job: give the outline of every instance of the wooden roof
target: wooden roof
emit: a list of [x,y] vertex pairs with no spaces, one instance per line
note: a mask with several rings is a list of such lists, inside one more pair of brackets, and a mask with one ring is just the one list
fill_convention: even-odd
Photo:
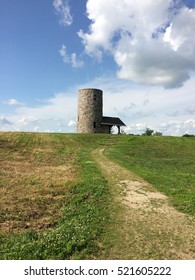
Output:
[[119,119],[121,118],[113,117],[102,117],[102,119],[101,124],[104,125],[109,125],[114,126],[112,125],[121,126],[127,126]]

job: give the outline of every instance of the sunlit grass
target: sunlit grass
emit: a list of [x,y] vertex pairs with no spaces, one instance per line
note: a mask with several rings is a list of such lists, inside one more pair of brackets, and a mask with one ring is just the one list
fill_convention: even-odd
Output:
[[117,161],[122,165],[140,175],[146,180],[154,185],[157,189],[170,197],[173,204],[175,206],[181,211],[188,214],[195,215],[195,138],[173,137],[169,137],[125,136],[121,135],[116,145],[107,150],[109,157]]
[[[109,241],[109,231],[121,225],[115,224],[114,207],[109,187],[98,166],[91,154],[93,150],[100,147],[105,149],[106,153],[110,158],[138,174],[151,183],[159,190],[171,198],[172,204],[185,213],[195,215],[195,196],[194,192],[195,180],[194,172],[195,168],[195,143],[193,138],[129,136],[128,135],[74,134],[14,133],[0,133],[0,202],[1,206],[0,213],[0,259],[101,259],[101,256],[106,256],[103,248],[108,248],[113,243]],[[120,240],[121,236],[115,236],[115,241]],[[122,211],[120,205],[115,211]]]

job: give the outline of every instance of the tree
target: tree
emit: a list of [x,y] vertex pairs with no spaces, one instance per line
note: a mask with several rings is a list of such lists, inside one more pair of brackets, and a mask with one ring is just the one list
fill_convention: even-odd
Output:
[[153,136],[162,136],[162,132],[155,131],[157,132],[153,133]]
[[153,133],[155,131],[149,128],[146,128],[146,131],[141,135],[147,136],[151,136]]

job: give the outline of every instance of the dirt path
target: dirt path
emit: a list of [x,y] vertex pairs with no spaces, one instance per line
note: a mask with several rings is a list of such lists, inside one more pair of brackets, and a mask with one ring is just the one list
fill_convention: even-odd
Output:
[[110,240],[113,240],[113,244],[110,244],[110,248],[106,258],[115,259],[195,259],[195,223],[193,218],[179,212],[174,208],[170,204],[168,197],[161,193],[156,191],[153,187],[141,178],[108,159],[104,154],[104,149],[98,149],[93,152],[94,157],[100,166],[104,175],[108,181],[113,199],[113,218],[115,216],[116,224],[111,226],[110,235]]

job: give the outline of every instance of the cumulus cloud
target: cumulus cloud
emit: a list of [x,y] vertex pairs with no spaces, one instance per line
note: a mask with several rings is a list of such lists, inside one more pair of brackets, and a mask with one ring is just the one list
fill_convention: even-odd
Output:
[[124,131],[128,134],[142,134],[148,127],[154,130],[155,131],[159,131],[164,135],[180,136],[186,134],[191,134],[195,135],[195,120],[193,119],[189,119],[185,121],[170,121],[164,122],[158,125],[154,125],[143,122],[144,123],[134,123],[124,128]]
[[64,63],[69,64],[71,64],[73,68],[82,68],[84,64],[83,61],[79,60],[76,53],[68,54],[67,52],[66,45],[65,47],[64,43],[59,51],[60,54],[62,58]]
[[169,135],[177,136],[178,135],[191,134],[195,135],[195,120],[193,119],[189,119],[185,121],[171,121],[164,123],[162,123],[159,127],[159,128],[164,134]]
[[14,113],[10,114],[8,119],[5,115],[0,117],[0,131],[23,131],[46,132],[71,132],[75,128],[69,126],[71,120],[76,119],[77,105],[77,98],[76,94],[74,94],[77,90],[74,89],[69,92],[64,92],[58,93],[43,102],[39,103],[36,107],[26,106],[21,106],[17,107]]
[[73,18],[71,14],[70,9],[69,3],[65,0],[54,0],[53,3],[53,5],[57,14],[60,16],[60,21],[59,19],[60,24],[64,25],[62,26],[67,26],[72,24],[73,20]]
[[185,6],[181,0],[147,0],[143,1],[125,0],[117,1],[119,0],[87,0],[87,15],[91,22],[88,33],[81,30],[78,33],[85,47],[85,52],[89,55],[95,57],[100,61],[106,52],[112,55],[119,68],[117,74],[119,78],[133,81],[140,83],[154,85],[160,85],[166,88],[170,88],[181,87],[190,77],[190,73],[195,70],[195,39],[194,35],[195,23],[195,9],[191,9]]
[[31,107],[25,106],[17,108],[17,114],[26,119],[27,115],[31,122],[34,121],[34,122],[39,120],[40,119],[63,119],[73,115],[76,111],[77,105],[76,95],[70,93],[62,92],[56,94],[52,97],[45,101],[45,103],[41,104],[40,105],[35,107]]
[[[39,118],[34,115],[25,116],[19,115],[13,117],[13,123],[12,130],[19,131],[24,131],[43,132],[65,132],[67,128],[66,122],[65,121],[65,117],[64,119],[59,117],[59,119],[57,115],[56,114],[56,118],[45,117],[43,116]],[[35,113],[36,115],[36,110]]]
[[119,117],[127,126],[125,129],[127,133],[142,134],[148,126],[155,131],[159,131],[166,135],[176,135],[180,136],[186,133],[191,134],[195,134],[194,105],[194,90],[195,76],[186,82],[185,86],[178,89],[169,89],[165,90],[161,87],[154,87],[132,84],[131,82],[110,78],[97,78],[89,83],[81,84],[64,92],[56,93],[48,99],[38,103],[36,107],[28,106],[18,106],[8,115],[4,115],[0,117],[0,130],[5,131],[26,131],[49,132],[64,132],[68,133],[76,132],[77,106],[77,93],[78,89],[92,87],[99,88],[100,83],[103,91],[103,100],[104,104],[102,113],[106,116]]

